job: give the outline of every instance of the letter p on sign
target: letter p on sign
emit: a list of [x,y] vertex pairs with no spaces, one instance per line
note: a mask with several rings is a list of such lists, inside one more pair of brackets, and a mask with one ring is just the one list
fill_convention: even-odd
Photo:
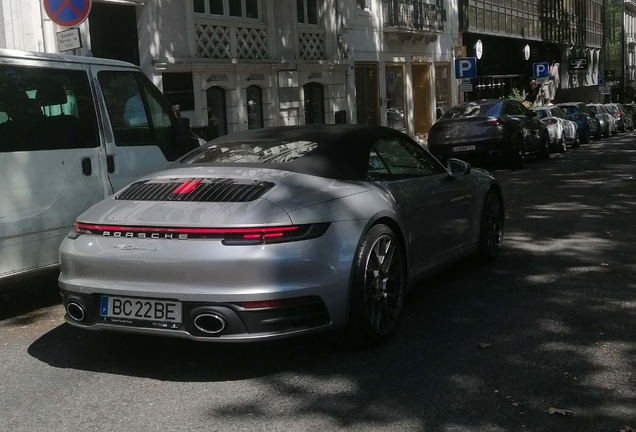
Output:
[[457,58],[455,61],[455,79],[466,79],[475,78],[477,75],[476,58],[472,57],[467,57],[463,58]]
[[549,74],[549,64],[546,62],[542,62],[540,63],[534,63],[533,66],[533,77],[536,78],[547,78]]

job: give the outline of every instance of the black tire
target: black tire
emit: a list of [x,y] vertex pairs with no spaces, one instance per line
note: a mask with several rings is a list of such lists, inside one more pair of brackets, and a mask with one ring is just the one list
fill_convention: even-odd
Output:
[[504,230],[504,211],[502,198],[495,190],[490,189],[486,195],[482,211],[478,246],[478,250],[476,256],[478,260],[485,263],[489,263],[495,261],[498,257],[500,253],[503,240]]
[[[392,229],[385,225],[379,224],[372,227],[365,235],[355,257],[350,298],[348,322],[341,332],[341,338],[350,344],[362,347],[368,347],[379,346],[388,342],[396,330],[404,303],[407,286],[407,277],[405,253],[401,243]],[[384,256],[384,260],[376,259],[378,251],[385,247],[387,240],[391,242],[393,251],[390,257],[388,251]],[[390,259],[388,266],[382,265],[386,258]],[[382,319],[389,321],[382,327]]]
[[511,152],[511,156],[508,162],[509,167],[513,169],[523,169],[526,163],[525,156],[525,146],[522,135],[517,135],[514,140],[513,148]]
[[612,131],[612,135],[615,136],[618,134],[618,128],[615,126],[614,130]]
[[580,134],[578,130],[577,130],[575,135],[575,139],[572,145],[572,148],[576,149],[580,148]]
[[610,132],[609,128],[610,130],[609,124],[607,124],[606,130],[604,134],[603,135],[604,138],[609,138],[610,136]]
[[590,134],[589,129],[588,131],[580,135],[580,143],[583,144],[588,144],[590,141]]
[[545,160],[550,159],[551,150],[550,147],[550,140],[549,135],[546,131],[542,137],[542,147],[537,158]]
[[560,153],[565,153],[567,150],[567,145],[564,136],[562,136],[558,142],[557,151]]

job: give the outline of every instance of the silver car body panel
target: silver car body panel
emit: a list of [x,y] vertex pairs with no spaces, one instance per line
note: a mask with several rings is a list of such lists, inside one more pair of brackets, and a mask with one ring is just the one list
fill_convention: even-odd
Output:
[[[314,296],[323,300],[331,320],[325,327],[335,328],[346,324],[352,263],[364,233],[381,217],[397,226],[402,234],[412,284],[439,267],[475,251],[479,233],[479,223],[486,193],[493,186],[499,188],[495,179],[486,171],[475,169],[468,175],[453,179],[444,174],[416,179],[388,182],[342,181],[274,169],[229,167],[192,167],[164,170],[144,179],[161,179],[211,177],[251,179],[272,182],[275,186],[256,201],[235,203],[166,201],[126,201],[116,199],[117,194],[92,207],[78,218],[80,223],[120,226],[185,227],[257,227],[331,223],[327,231],[319,238],[275,244],[227,246],[219,239],[145,239],[83,234],[76,239],[66,238],[60,249],[61,274],[59,281],[61,289],[68,294],[111,295],[218,304]],[[312,328],[288,332],[222,335],[212,338],[201,337],[182,330],[163,330],[114,326],[103,321],[82,328],[120,330],[154,334],[161,332],[173,336],[216,341],[239,341],[257,338],[274,338],[317,330]]]

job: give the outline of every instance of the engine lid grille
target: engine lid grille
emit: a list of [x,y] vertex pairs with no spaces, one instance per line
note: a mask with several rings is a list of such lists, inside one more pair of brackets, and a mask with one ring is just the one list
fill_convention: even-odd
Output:
[[118,200],[151,201],[176,201],[199,202],[249,202],[258,199],[273,187],[274,183],[252,180],[216,178],[192,178],[188,179],[155,179],[133,183],[114,198]]

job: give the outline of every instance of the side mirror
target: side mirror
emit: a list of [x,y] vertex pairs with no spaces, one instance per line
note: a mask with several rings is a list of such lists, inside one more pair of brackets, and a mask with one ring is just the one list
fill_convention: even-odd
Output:
[[447,163],[447,167],[448,177],[455,178],[467,175],[471,172],[471,165],[464,161],[454,158],[450,158]]

